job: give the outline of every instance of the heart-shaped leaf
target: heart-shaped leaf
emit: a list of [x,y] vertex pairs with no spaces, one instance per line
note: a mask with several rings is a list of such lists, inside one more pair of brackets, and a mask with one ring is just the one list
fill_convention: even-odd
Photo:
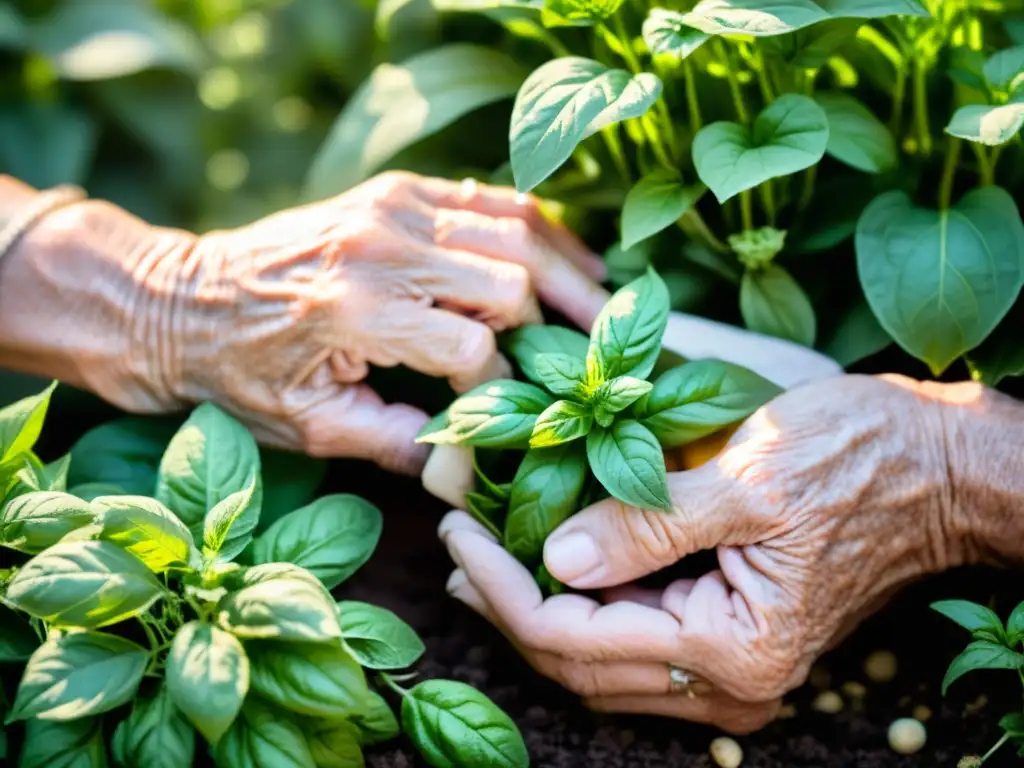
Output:
[[946,130],[950,135],[990,146],[995,146],[1006,143],[1015,137],[1024,125],[1024,91],[1020,91],[1010,103],[999,105],[971,105],[960,107],[954,114]]
[[1010,309],[1024,284],[1024,226],[1013,198],[999,187],[989,187],[967,193],[956,206],[943,212],[916,207],[905,192],[894,191],[879,196],[865,210],[857,227],[856,246],[859,278],[872,309],[882,326],[906,351],[924,361],[937,373],[946,369],[957,357],[981,344]]
[[995,91],[1009,94],[1014,92],[1024,85],[1024,45],[1017,45],[994,54],[984,63],[983,71],[989,86]]
[[533,189],[563,164],[581,141],[606,126],[645,114],[661,94],[661,81],[652,73],[642,73],[635,76],[624,70],[609,68],[600,62],[580,57],[565,57],[555,59],[539,67],[525,81],[516,98],[510,125],[510,159],[517,189],[522,193]]
[[829,137],[829,123],[825,112],[810,98],[795,94],[787,94],[780,97],[757,116],[751,129],[733,122],[716,122],[704,127],[694,139],[692,154],[698,174],[720,202],[724,202],[744,191],[755,187],[767,180],[795,173],[815,165],[824,155]]
[[709,35],[684,23],[684,15],[676,11],[659,8],[654,8],[649,13],[642,26],[642,36],[650,52],[655,55],[674,56],[681,61],[689,56],[709,39]]
[[891,131],[862,103],[854,97],[844,93],[833,92],[817,94],[816,100],[825,112],[829,126],[829,135],[826,151],[832,157],[863,172],[878,174],[893,168],[898,162],[896,142]]
[[929,16],[927,10],[915,0],[700,0],[692,11],[684,15],[686,23],[709,34],[743,34],[761,37],[785,34],[830,19],[853,18],[878,18],[895,15]]

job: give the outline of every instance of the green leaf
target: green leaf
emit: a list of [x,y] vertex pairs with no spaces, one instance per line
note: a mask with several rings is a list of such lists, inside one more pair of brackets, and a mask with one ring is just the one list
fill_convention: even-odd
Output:
[[310,504],[283,517],[256,539],[252,555],[254,563],[289,562],[305,568],[319,578],[328,589],[332,589],[346,580],[370,558],[379,540],[382,529],[382,515],[376,507],[359,497],[347,494],[336,494],[323,497]]
[[594,394],[593,401],[595,408],[609,415],[616,414],[622,411],[650,392],[653,386],[650,382],[630,376],[620,376],[603,383]]
[[976,640],[968,645],[966,649],[954,659],[947,671],[942,683],[942,694],[945,695],[951,684],[961,677],[969,672],[982,669],[1024,669],[1024,655],[999,644],[986,640]]
[[986,79],[989,85],[994,91],[1007,94],[1011,94],[1018,90],[1024,83],[1024,45],[1018,45],[996,52],[986,61],[983,70]]
[[248,645],[252,666],[251,689],[268,701],[280,707],[305,716],[332,718],[344,718],[360,710],[368,689],[362,668],[343,646],[332,644],[313,645],[270,643],[256,643]]
[[261,486],[259,475],[252,475],[245,488],[230,495],[219,502],[208,512],[204,520],[203,543],[204,556],[208,559],[217,558],[225,562],[233,559],[249,545],[260,516],[259,502],[253,503]]
[[50,491],[63,492],[67,491],[67,480],[70,464],[70,455],[66,455],[57,460],[45,465],[30,458],[30,464],[17,472],[14,484],[8,494],[8,499],[27,493],[39,491]]
[[398,735],[400,729],[396,718],[386,700],[371,689],[364,703],[364,709],[360,712],[353,715],[349,719],[360,729],[361,742],[367,746],[391,740]]
[[180,628],[175,635],[167,662],[166,675],[167,689],[171,699],[184,715],[210,743],[216,744],[236,719],[250,686],[250,662],[242,645],[234,636],[214,626],[198,621],[191,621]]
[[0,6],[0,50],[13,51],[21,51],[27,47],[29,39],[29,27],[15,9],[9,5]]
[[525,74],[520,66],[505,53],[480,46],[461,43],[434,48],[398,64],[387,63],[379,65],[348,102],[313,161],[306,182],[305,198],[318,199],[345,191],[365,179],[400,151],[448,126],[464,115],[488,104],[512,97],[522,82]]
[[106,768],[107,761],[101,717],[82,717],[77,719],[66,721],[43,720],[38,718],[31,718],[26,723],[25,737],[17,768]]
[[552,448],[530,450],[520,465],[514,480],[504,532],[504,545],[521,562],[532,564],[541,560],[545,540],[557,527],[576,511],[587,475],[587,464],[583,443],[568,443]]
[[960,107],[954,114],[945,130],[950,135],[989,146],[997,146],[1007,143],[1017,136],[1024,124],[1024,92],[1019,92],[1011,102],[1001,105],[969,105]]
[[493,499],[480,493],[472,492],[467,492],[465,496],[466,511],[470,513],[476,520],[500,539],[500,528],[506,511],[507,503]]
[[[246,490],[254,477],[260,477],[260,457],[255,441],[241,424],[211,403],[206,403],[197,407],[171,440],[161,461],[155,497],[178,515],[197,539],[201,539],[204,517],[219,504],[236,492]],[[263,497],[260,484],[251,503],[258,511]]]
[[972,377],[991,387],[998,386],[1005,378],[1024,376],[1024,345],[1020,340],[1019,328],[1024,327],[1024,300],[1019,298],[1010,311],[983,343],[969,353],[967,361]]
[[66,104],[29,103],[3,109],[0,113],[0,166],[9,174],[39,189],[44,189],[63,183],[84,183],[93,159],[99,132],[97,123],[90,114]]
[[199,42],[189,29],[144,4],[127,4],[110,0],[93,0],[87,3],[70,3],[34,27],[34,42],[63,78],[81,81],[105,80],[132,74],[151,68],[172,68],[195,74],[203,67],[204,59]]
[[139,496],[108,496],[95,499],[91,506],[98,511],[99,538],[116,544],[134,555],[156,573],[161,573],[170,569],[181,570],[195,569],[201,565],[200,556],[188,529],[172,512],[155,499]]
[[654,434],[660,444],[665,448],[675,447],[699,439],[745,419],[783,391],[778,386],[746,368],[718,360],[706,359],[686,363],[666,373],[656,381],[651,392],[634,406],[633,412],[637,419]]
[[111,634],[88,631],[55,632],[33,653],[26,666],[8,722],[36,717],[52,720],[66,721],[103,713],[118,707],[134,698],[149,661],[149,652],[135,643]]
[[452,681],[430,680],[417,685],[402,699],[402,728],[429,764],[438,768],[459,768],[463,766],[486,766],[496,768],[528,768],[529,758],[525,744],[513,721],[482,693],[464,683]]
[[665,464],[662,449],[654,435],[636,420],[619,420],[609,429],[594,429],[587,437],[587,453],[591,469],[598,480],[610,494],[619,500],[642,509],[671,510],[672,504],[667,485]]
[[761,45],[767,54],[781,59],[791,66],[802,69],[820,69],[844,45],[855,37],[863,22],[856,19],[835,19],[817,23],[786,34],[763,38]]
[[121,487],[127,495],[153,495],[156,485],[157,469],[164,451],[180,425],[178,421],[162,418],[131,416],[104,423],[83,435],[71,448],[72,461],[69,473],[69,484],[75,486],[90,483],[111,483]]
[[867,207],[858,224],[856,239],[857,262],[861,284],[873,311],[883,327],[906,351],[929,364],[935,373],[945,370],[957,357],[979,345],[1008,312],[1024,284],[1024,228],[1013,197],[997,186],[970,191],[951,210],[937,211],[917,208],[906,193],[896,191],[882,194]]
[[652,8],[642,25],[642,36],[650,52],[656,56],[671,56],[681,61],[688,57],[709,39],[708,35],[684,23],[684,15],[676,11],[659,8]]
[[700,0],[692,11],[684,15],[685,23],[709,34],[719,35],[742,34],[760,37],[784,34],[830,19],[849,18],[879,18],[896,15],[927,17],[929,12],[915,0]]
[[361,743],[361,732],[354,723],[343,721],[323,721],[314,728],[307,727],[306,736],[309,749],[317,768],[362,768],[364,764]]
[[1006,624],[1006,631],[1008,640],[1008,644],[1012,647],[1024,640],[1024,601],[1016,606],[1009,617]]
[[260,447],[263,496],[259,522],[256,529],[257,534],[264,531],[283,516],[312,502],[326,475],[328,461],[293,452]]
[[593,412],[589,407],[571,401],[561,400],[553,404],[538,417],[530,441],[530,449],[551,447],[581,438],[588,433],[593,423]]
[[622,69],[610,69],[599,62],[579,57],[561,57],[543,64],[528,77],[517,94],[510,126],[510,158],[517,189],[524,193],[537,186],[569,159],[578,144],[604,127],[645,114],[659,97],[662,88],[660,80],[652,73],[633,75]]
[[1010,735],[1011,738],[1018,742],[1024,738],[1024,713],[1019,712],[1015,712],[1001,718],[999,722],[999,726]]
[[195,753],[195,735],[192,727],[175,705],[169,694],[166,685],[161,685],[153,696],[139,698],[134,702],[130,715],[118,725],[113,734],[112,747],[116,764],[127,766],[145,766],[149,768],[180,768],[193,765]]
[[553,398],[541,389],[532,385],[511,380],[496,380],[481,385],[458,398],[448,409],[449,427],[443,432],[417,438],[418,442],[441,444],[463,444],[487,448],[510,448],[526,446],[538,415],[553,403]]
[[391,611],[361,602],[346,601],[338,603],[342,630],[345,643],[363,666],[372,669],[403,669],[411,666],[425,653],[425,646],[415,631]]
[[[604,260],[608,275],[608,282],[617,288],[622,286],[642,276],[651,265],[653,248],[655,241],[646,238],[627,250],[619,243],[612,245],[604,254]],[[586,343],[583,350],[585,355],[586,349]]]
[[817,322],[813,307],[804,291],[785,269],[773,264],[762,270],[747,270],[744,274],[740,291],[740,308],[746,327],[753,331],[799,343],[809,347],[813,347],[817,331]]
[[40,642],[38,637],[31,627],[24,619],[9,608],[0,603],[0,626],[4,627],[0,635],[0,663],[15,662],[22,662],[29,658],[38,647]]
[[6,461],[20,454],[29,452],[35,445],[41,433],[52,394],[58,384],[54,381],[41,393],[20,400],[0,410],[0,460]]
[[588,370],[597,370],[603,380],[626,375],[644,379],[650,374],[659,354],[669,312],[669,295],[663,280],[650,268],[646,274],[615,292],[599,314],[593,326],[587,357]]
[[578,331],[560,326],[546,325],[530,325],[519,328],[510,335],[506,343],[506,349],[513,356],[526,377],[538,384],[543,383],[536,368],[536,357],[541,354],[556,353],[581,358],[586,355],[589,342],[587,337]]
[[694,139],[692,156],[699,178],[712,190],[719,202],[723,203],[744,191],[755,187],[766,181],[799,172],[817,164],[823,158],[829,139],[829,122],[824,110],[810,98],[796,94],[783,94],[758,115],[751,128],[732,122],[717,122],[703,127]]
[[254,698],[250,698],[233,724],[216,746],[215,761],[219,768],[317,768],[301,729],[279,711]]
[[103,541],[70,541],[54,545],[33,558],[20,570],[8,585],[6,599],[9,605],[57,626],[96,628],[116,623],[145,611],[162,596],[164,591],[154,575],[140,560],[111,543]]
[[971,632],[982,630],[991,630],[999,634],[1003,629],[1003,624],[998,615],[986,607],[969,601],[959,600],[949,600],[932,603],[930,607]]
[[821,351],[846,368],[881,351],[891,345],[893,340],[880,324],[863,297],[858,297],[854,305],[847,310],[829,336],[820,345]]
[[67,493],[47,491],[25,493],[10,500],[0,513],[0,543],[7,547],[31,554],[39,553],[60,541],[66,534],[92,523],[96,515],[89,503]]
[[689,187],[683,185],[679,176],[673,172],[662,169],[658,169],[641,178],[626,196],[622,214],[622,249],[629,249],[641,241],[658,233],[672,225],[697,202],[705,190],[701,184]]
[[815,99],[827,116],[829,133],[826,151],[830,156],[854,168],[867,173],[879,174],[894,168],[898,163],[898,154],[895,139],[887,126],[883,123],[862,103],[854,97],[844,93],[819,93]]
[[596,23],[612,16],[619,8],[623,4],[623,0],[545,0],[542,15],[543,24],[548,27],[567,26],[591,26]]
[[217,621],[220,626],[243,639],[277,639],[285,641],[328,642],[341,638],[341,630],[335,605],[321,583],[307,571],[304,578],[293,570],[279,567],[284,564],[265,564],[248,569],[244,578],[249,585],[224,597],[217,606]]
[[583,357],[558,353],[544,353],[536,356],[534,363],[540,383],[551,393],[560,397],[569,397],[578,396],[581,389],[586,383],[586,369]]

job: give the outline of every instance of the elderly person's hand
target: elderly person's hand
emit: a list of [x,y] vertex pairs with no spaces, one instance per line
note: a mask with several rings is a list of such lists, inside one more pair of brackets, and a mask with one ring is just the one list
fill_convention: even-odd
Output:
[[[542,216],[535,201],[504,189],[389,172],[333,199],[280,213],[239,229],[200,236],[150,226],[106,202],[86,201],[51,213],[33,226],[0,263],[0,352],[5,365],[83,386],[130,412],[163,412],[197,401],[214,400],[245,422],[261,442],[321,455],[367,458],[392,469],[415,473],[428,451],[413,441],[428,415],[405,404],[385,404],[363,381],[370,366],[402,366],[447,379],[459,392],[508,369],[496,348],[495,331],[541,319],[536,296],[587,329],[608,295],[594,282],[603,276],[603,264],[566,230]],[[5,200],[36,193],[12,180],[1,178]]]
[[[538,670],[578,693],[596,710],[667,715],[714,724],[733,733],[756,730],[774,717],[783,694],[804,682],[811,664],[907,581],[954,565],[997,556],[1021,557],[1022,516],[1013,510],[1024,498],[1019,439],[1024,417],[1020,404],[973,384],[941,386],[894,377],[849,376],[802,384],[753,414],[716,457],[698,468],[668,475],[674,508],[670,514],[633,508],[609,498],[568,519],[547,541],[543,558],[552,576],[577,589],[600,591],[597,599],[567,593],[544,600],[529,574],[465,513],[452,512],[439,529],[458,568],[449,581],[449,592],[494,622]],[[719,568],[698,578],[675,581],[663,590],[640,589],[632,582],[698,552],[717,549]]]

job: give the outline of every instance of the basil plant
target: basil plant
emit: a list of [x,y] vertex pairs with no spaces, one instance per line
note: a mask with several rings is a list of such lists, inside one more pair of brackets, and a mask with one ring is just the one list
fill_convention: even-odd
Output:
[[[0,412],[5,498],[0,518],[0,542],[7,567],[0,571],[1,663],[25,666],[15,694],[0,698],[8,726],[24,721],[20,768],[60,765],[96,768],[112,763],[123,768],[179,768],[192,765],[202,742],[219,768],[349,768],[363,765],[362,749],[405,732],[432,766],[475,768],[481,765],[521,768],[530,762],[515,724],[483,694],[462,683],[430,679],[407,689],[400,684],[416,674],[394,674],[418,662],[425,648],[415,631],[390,611],[355,601],[336,602],[330,593],[369,559],[378,541],[383,523],[378,509],[357,496],[327,495],[283,516],[256,536],[264,490],[258,447],[246,429],[212,404],[200,405],[173,436],[161,459],[153,496],[117,494],[84,499],[66,491],[69,458],[45,466],[31,451],[41,428],[51,390]],[[371,677],[401,700],[401,727],[387,700],[370,685]]]
[[660,275],[652,270],[616,291],[598,316],[589,339],[575,330],[544,325],[523,327],[509,337],[507,347],[530,383],[512,380],[489,381],[459,398],[424,427],[418,439],[427,443],[472,446],[483,451],[526,451],[509,483],[494,482],[477,461],[481,489],[466,496],[468,510],[526,565],[537,568],[542,582],[548,579],[541,566],[544,541],[553,530],[577,510],[607,493],[630,505],[668,512],[671,508],[664,453],[738,423],[780,392],[779,387],[745,368],[717,360],[684,361],[648,381],[663,355],[661,345],[669,313],[669,293]]

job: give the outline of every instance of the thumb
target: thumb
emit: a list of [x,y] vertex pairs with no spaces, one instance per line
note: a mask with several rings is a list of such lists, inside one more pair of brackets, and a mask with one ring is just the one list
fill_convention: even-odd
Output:
[[304,412],[299,427],[304,448],[311,456],[364,459],[372,461],[385,469],[408,475],[415,475],[421,471],[429,454],[430,446],[415,444],[416,435],[430,417],[418,409],[404,404],[387,404],[367,385],[338,386],[333,394]]
[[673,505],[671,512],[637,509],[613,498],[604,500],[576,514],[558,528],[547,540],[544,551],[544,561],[549,572],[558,580],[575,588],[589,589],[621,585],[650,574],[675,563],[687,555],[721,545],[735,544],[744,525],[738,524],[744,508],[738,484],[722,475],[714,461],[695,470],[669,474],[668,483]]

